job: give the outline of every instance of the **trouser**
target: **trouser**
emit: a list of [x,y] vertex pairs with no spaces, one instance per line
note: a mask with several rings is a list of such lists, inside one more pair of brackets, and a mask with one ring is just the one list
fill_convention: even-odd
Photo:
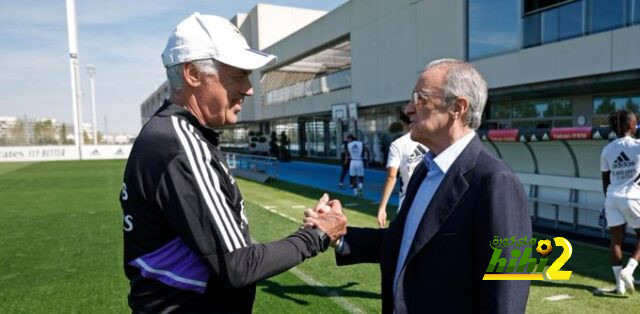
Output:
[[343,162],[342,164],[342,168],[339,182],[342,183],[349,169],[349,162]]

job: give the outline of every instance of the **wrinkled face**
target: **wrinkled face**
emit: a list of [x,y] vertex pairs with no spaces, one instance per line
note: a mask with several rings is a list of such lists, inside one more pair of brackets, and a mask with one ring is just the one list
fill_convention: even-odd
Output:
[[238,118],[237,115],[241,110],[245,96],[249,96],[253,95],[253,89],[249,79],[250,71],[237,68],[223,64],[220,64],[217,75],[207,75],[200,72],[202,83],[194,91],[198,106],[207,126],[212,127],[231,124],[235,124]]
[[423,72],[420,76],[414,88],[414,92],[418,92],[419,96],[416,102],[412,100],[406,105],[404,113],[409,117],[411,122],[409,126],[411,131],[411,139],[415,141],[429,146],[436,141],[439,137],[444,136],[453,125],[454,120],[447,109],[445,109],[442,88],[444,84],[444,77],[447,70],[443,67],[436,67]]

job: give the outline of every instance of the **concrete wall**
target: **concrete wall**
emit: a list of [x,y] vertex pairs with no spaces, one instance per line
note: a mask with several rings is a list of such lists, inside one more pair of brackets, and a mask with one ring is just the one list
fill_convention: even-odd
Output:
[[567,40],[473,61],[473,63],[483,75],[489,84],[489,88],[496,88],[593,75],[636,69],[640,68],[640,26],[633,26]]
[[[238,14],[232,20],[238,27],[251,47],[255,49],[263,50],[267,47],[279,41],[311,23],[327,13],[326,11],[314,10],[265,4],[258,4],[247,14]],[[250,78],[254,88],[254,97],[245,98],[245,103],[239,117],[241,121],[248,121],[260,119],[264,119],[263,114],[260,97],[261,91],[260,87],[261,71],[254,71]],[[280,58],[282,58],[278,53],[274,53]]]
[[[292,62],[342,37],[349,36],[352,56],[351,73],[352,85],[350,94],[352,98],[346,99],[336,96],[318,95],[311,98],[319,98],[323,101],[335,98],[339,102],[355,101],[362,107],[407,100],[419,73],[426,63],[432,60],[444,57],[464,58],[465,41],[465,0],[400,0],[396,1],[378,0],[353,0],[348,2],[266,49],[279,57],[278,62],[270,67],[272,69]],[[255,101],[252,115],[242,115],[243,119],[260,120],[278,116],[271,111],[281,111],[278,106],[263,107]],[[293,110],[305,113],[317,112],[317,108],[306,107],[321,101],[295,100],[284,104]],[[322,107],[329,111],[331,103]],[[344,91],[338,91],[339,95],[344,95]]]
[[301,115],[324,113],[330,113],[332,104],[343,103],[349,102],[352,97],[351,93],[351,89],[342,89],[326,94],[321,94],[311,97],[302,98],[281,104],[276,104],[261,108],[262,110],[262,116],[266,119],[273,119]]

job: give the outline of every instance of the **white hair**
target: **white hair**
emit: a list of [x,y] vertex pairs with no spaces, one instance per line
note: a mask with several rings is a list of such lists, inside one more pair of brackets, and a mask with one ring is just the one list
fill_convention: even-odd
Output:
[[446,58],[437,60],[431,62],[425,67],[424,71],[437,67],[445,67],[446,71],[444,79],[443,92],[445,100],[445,105],[449,107],[455,103],[455,99],[461,97],[467,99],[469,103],[467,118],[467,125],[473,129],[477,129],[481,123],[482,113],[487,100],[488,91],[486,82],[475,68],[470,63],[454,59]]
[[[169,87],[171,91],[171,93],[178,92],[183,88],[185,83],[182,74],[182,67],[184,63],[180,63],[170,67],[166,69],[166,73]],[[206,75],[217,75],[219,67],[219,62],[213,59],[205,59],[201,60],[190,61],[196,67],[197,71]]]

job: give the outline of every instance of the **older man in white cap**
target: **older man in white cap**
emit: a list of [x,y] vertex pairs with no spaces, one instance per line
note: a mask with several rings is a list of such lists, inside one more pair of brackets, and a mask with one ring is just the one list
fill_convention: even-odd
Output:
[[[298,230],[283,240],[265,244],[252,244],[244,211],[244,201],[217,145],[216,127],[235,123],[245,97],[253,95],[253,91],[249,76],[251,71],[276,60],[275,56],[251,49],[237,28],[223,18],[195,13],[179,24],[169,39],[162,56],[172,95],[143,128],[135,142],[125,170],[120,200],[123,211],[125,273],[130,282],[129,304],[134,312],[163,312],[250,313],[254,302],[256,282],[284,271],[323,251],[346,232],[346,219],[338,205],[330,202],[336,209],[321,217],[322,221],[317,227]],[[325,207],[326,197],[317,206]]]

